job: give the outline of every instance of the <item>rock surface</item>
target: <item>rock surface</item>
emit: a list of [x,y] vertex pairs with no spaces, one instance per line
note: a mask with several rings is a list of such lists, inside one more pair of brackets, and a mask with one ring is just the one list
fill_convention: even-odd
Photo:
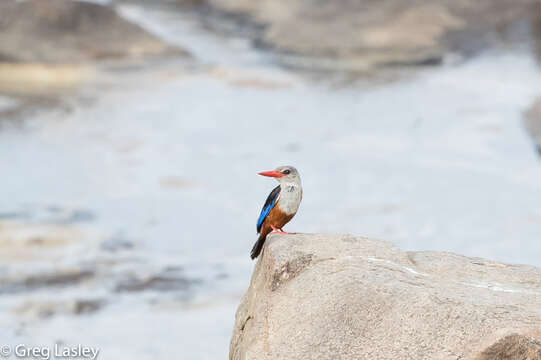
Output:
[[443,252],[403,252],[387,242],[345,235],[300,235],[271,235],[253,273],[251,284],[238,309],[230,349],[230,359],[507,359],[541,359],[541,269],[530,266],[505,264]]
[[541,154],[541,98],[527,111],[525,121],[526,127],[533,139],[537,147],[538,152]]
[[318,0],[207,0],[213,7],[234,15],[239,15],[264,28],[256,41],[268,47],[294,56],[284,59],[294,66],[347,70],[368,70],[380,66],[402,64],[432,64],[440,62],[446,53],[476,51],[497,38],[513,42],[520,31],[513,30],[512,24],[532,22],[540,14],[537,0],[504,0],[500,1],[482,0],[409,0],[360,1],[354,0],[324,1]]
[[12,63],[46,63],[51,64],[83,62],[98,59],[132,57],[169,54],[186,54],[186,52],[168,45],[139,26],[121,18],[113,8],[93,3],[67,0],[29,0],[25,1],[3,0],[0,4],[0,61]]

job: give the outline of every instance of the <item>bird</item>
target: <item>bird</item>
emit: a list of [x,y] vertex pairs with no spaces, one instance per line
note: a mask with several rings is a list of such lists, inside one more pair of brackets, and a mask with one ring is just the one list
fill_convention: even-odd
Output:
[[257,173],[263,176],[275,178],[280,184],[271,191],[264,204],[257,222],[257,232],[259,236],[251,251],[251,258],[254,259],[258,257],[262,250],[267,235],[272,232],[288,234],[281,228],[286,224],[295,216],[302,200],[302,186],[299,173],[295,167],[291,166],[280,166],[274,170]]

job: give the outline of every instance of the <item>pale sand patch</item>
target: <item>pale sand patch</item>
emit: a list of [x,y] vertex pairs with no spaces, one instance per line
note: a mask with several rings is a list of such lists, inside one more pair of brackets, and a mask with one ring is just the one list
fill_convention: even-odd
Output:
[[294,83],[290,80],[293,80],[280,74],[265,70],[265,71],[256,69],[252,70],[237,69],[229,67],[217,66],[208,71],[210,76],[225,82],[232,87],[243,88],[251,88],[267,90],[273,90],[288,89],[294,87]]
[[96,77],[95,68],[89,65],[75,65],[69,64],[61,65],[27,64],[0,63],[0,91],[21,94],[38,94],[55,92],[69,90]]
[[80,241],[83,237],[81,232],[74,227],[70,225],[32,224],[27,224],[12,222],[0,222],[0,261],[4,263],[9,262],[30,261],[44,259],[50,259],[54,253]]

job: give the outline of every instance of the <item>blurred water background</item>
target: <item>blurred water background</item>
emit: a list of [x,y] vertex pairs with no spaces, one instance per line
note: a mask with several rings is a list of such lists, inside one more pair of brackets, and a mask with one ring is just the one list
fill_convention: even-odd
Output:
[[229,15],[162,2],[101,2],[125,18],[167,43],[186,50],[192,57],[167,56],[121,62],[100,60],[72,68],[55,63],[52,71],[34,68],[1,70],[4,83],[0,103],[0,294],[0,334],[4,342],[35,344],[84,344],[101,348],[100,359],[153,359],[171,357],[186,359],[216,359],[226,357],[236,307],[248,284],[254,263],[248,257],[255,238],[255,222],[265,198],[276,183],[255,174],[287,163],[298,167],[303,181],[304,199],[297,217],[286,227],[286,231],[346,233],[389,240],[402,249],[449,251],[501,261],[541,266],[541,163],[523,115],[541,95],[541,72],[537,60],[535,24],[520,20],[501,33],[489,32],[490,46],[479,45],[474,34],[460,42],[466,50],[446,51],[440,60],[335,72],[333,61],[314,56],[315,67],[306,66],[307,57],[276,51],[255,41],[253,34],[262,30]]

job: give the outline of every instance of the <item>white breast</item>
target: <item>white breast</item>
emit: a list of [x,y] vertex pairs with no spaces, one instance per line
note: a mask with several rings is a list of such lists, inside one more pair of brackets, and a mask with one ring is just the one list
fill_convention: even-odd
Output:
[[302,187],[297,184],[281,184],[281,189],[278,202],[278,205],[281,211],[282,211],[288,215],[295,214],[298,209],[302,199]]

